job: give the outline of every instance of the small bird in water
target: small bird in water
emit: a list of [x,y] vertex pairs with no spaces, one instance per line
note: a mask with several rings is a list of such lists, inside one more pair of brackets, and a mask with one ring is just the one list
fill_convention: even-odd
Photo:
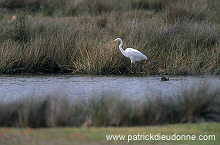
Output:
[[169,77],[162,76],[161,79],[161,81],[169,81]]

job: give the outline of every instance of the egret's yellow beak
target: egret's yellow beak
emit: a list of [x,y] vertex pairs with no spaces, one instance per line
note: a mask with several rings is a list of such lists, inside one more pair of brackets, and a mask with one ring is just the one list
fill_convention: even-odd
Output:
[[115,40],[109,42],[112,42],[110,43],[117,41]]

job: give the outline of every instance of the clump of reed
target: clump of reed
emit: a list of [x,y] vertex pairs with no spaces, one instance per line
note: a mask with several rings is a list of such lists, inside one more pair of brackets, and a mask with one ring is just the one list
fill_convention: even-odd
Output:
[[106,126],[133,126],[154,125],[176,123],[188,123],[210,121],[220,122],[220,93],[219,89],[211,89],[211,87],[204,86],[194,89],[187,89],[178,95],[169,97],[159,96],[152,96],[150,99],[148,95],[146,100],[136,101],[120,97],[114,93],[107,93],[100,96],[93,97],[87,100],[81,101],[71,100],[63,96],[54,95],[44,96],[30,96],[26,99],[22,99],[9,102],[0,102],[0,126],[15,127],[33,127],[31,128],[46,127],[71,126],[78,127],[88,127],[95,126],[93,127]]

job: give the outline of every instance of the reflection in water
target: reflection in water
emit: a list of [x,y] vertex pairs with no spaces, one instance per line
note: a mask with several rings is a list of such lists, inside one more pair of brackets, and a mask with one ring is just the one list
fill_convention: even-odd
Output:
[[136,77],[126,76],[90,76],[68,75],[41,75],[31,76],[27,75],[21,76],[15,76],[5,75],[0,77],[0,100],[3,101],[12,100],[18,98],[28,97],[35,96],[40,96],[53,95],[55,94],[67,96],[73,99],[86,99],[92,96],[100,96],[106,93],[113,93],[119,96],[126,97],[134,99],[139,99],[143,97],[149,96],[161,95],[165,96],[169,96],[179,92],[185,87],[198,86],[207,83],[210,85],[220,87],[220,77],[196,77],[192,76],[182,77],[170,77],[170,81],[161,82],[159,76]]

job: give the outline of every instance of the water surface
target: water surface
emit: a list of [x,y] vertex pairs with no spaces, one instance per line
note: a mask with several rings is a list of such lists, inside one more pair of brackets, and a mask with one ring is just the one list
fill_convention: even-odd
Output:
[[76,99],[78,100],[90,98],[90,97],[106,95],[108,93],[123,97],[127,97],[133,99],[139,99],[147,96],[149,97],[157,95],[167,96],[171,96],[176,94],[183,90],[183,88],[187,88],[196,87],[204,84],[205,83],[213,87],[220,87],[220,76],[205,77],[207,76],[186,76],[170,77],[170,81],[166,81],[164,82],[160,81],[160,76],[143,76],[139,77],[135,76],[102,76],[68,75],[0,75],[0,101],[4,101],[13,100],[19,98],[38,96],[57,95],[66,96],[72,99]]

